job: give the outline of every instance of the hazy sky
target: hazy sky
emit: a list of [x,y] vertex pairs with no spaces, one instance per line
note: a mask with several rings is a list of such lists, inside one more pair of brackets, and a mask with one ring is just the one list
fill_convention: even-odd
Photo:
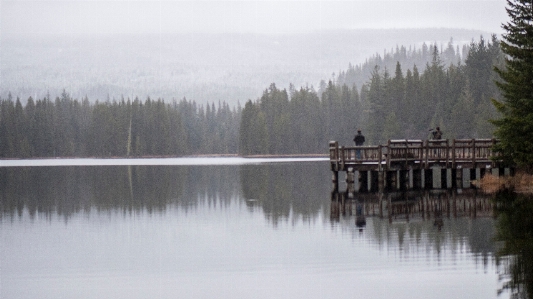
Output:
[[332,0],[314,1],[134,1],[127,0],[98,1],[48,1],[0,0],[0,34],[5,37],[10,36],[50,34],[74,35],[84,33],[99,35],[113,33],[225,32],[248,33],[283,33],[306,32],[324,29],[401,28],[438,27],[476,29],[494,33],[502,33],[501,24],[508,19],[505,10],[506,0],[486,0],[468,1],[430,0],[420,1],[388,0],[336,1]]

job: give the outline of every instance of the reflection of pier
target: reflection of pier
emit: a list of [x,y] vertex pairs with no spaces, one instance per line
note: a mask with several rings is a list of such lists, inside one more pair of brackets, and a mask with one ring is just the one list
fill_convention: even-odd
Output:
[[433,220],[435,225],[441,227],[443,218],[453,218],[468,217],[472,218],[483,217],[493,217],[493,204],[489,195],[479,194],[473,189],[452,189],[450,190],[433,190],[417,191],[395,192],[356,193],[348,191],[344,192],[339,192],[335,190],[331,193],[331,220],[338,221],[341,217],[353,216],[357,216],[356,220],[369,217],[386,218],[391,222],[396,221],[423,221]]
[[355,189],[363,191],[456,188],[470,187],[470,180],[479,180],[487,171],[495,175],[509,175],[511,170],[507,168],[500,168],[492,152],[492,147],[497,141],[493,139],[456,139],[454,140],[389,140],[386,145],[372,146],[357,146],[349,147],[339,146],[337,142],[333,141],[329,143],[330,162],[333,178],[334,188],[338,190],[339,172],[345,172],[347,185],[356,184]]

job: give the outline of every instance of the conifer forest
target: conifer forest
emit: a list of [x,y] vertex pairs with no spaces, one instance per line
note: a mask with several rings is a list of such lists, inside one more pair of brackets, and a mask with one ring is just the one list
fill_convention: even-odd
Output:
[[353,145],[353,137],[357,129],[361,129],[366,138],[366,145],[385,143],[389,139],[427,139],[430,129],[440,126],[445,138],[492,138],[494,129],[488,120],[498,117],[491,100],[501,97],[495,82],[499,78],[493,67],[503,67],[504,59],[498,39],[493,35],[489,41],[483,38],[460,49],[451,43],[443,48],[434,44],[417,49],[398,47],[382,56],[376,55],[360,65],[350,66],[330,79],[322,81],[318,89],[307,86],[290,86],[289,90],[279,88],[272,82],[259,97],[233,107],[225,102],[213,101],[202,105],[188,99],[176,100],[125,98],[102,101],[85,98],[80,99],[72,98],[66,89],[60,96],[22,99],[10,94],[0,100],[0,158],[52,157],[113,157],[178,156],[216,154],[265,155],[300,154],[326,154],[329,140],[336,140],[342,145]]

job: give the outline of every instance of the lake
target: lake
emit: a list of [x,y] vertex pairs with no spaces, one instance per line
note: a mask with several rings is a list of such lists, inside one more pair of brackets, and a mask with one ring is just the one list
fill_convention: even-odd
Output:
[[60,159],[25,161],[17,160],[0,162],[0,166],[1,298],[347,298],[507,298],[511,292],[504,289],[513,260],[496,257],[503,241],[496,241],[498,217],[491,197],[474,190],[431,190],[396,193],[360,193],[332,192],[331,174],[328,162],[323,159],[274,159],[210,158],[191,162],[160,159],[128,163],[128,159]]

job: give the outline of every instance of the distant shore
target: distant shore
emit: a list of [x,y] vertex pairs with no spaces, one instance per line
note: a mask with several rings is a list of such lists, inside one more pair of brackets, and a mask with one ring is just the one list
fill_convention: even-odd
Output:
[[224,154],[198,154],[196,155],[177,156],[169,155],[138,156],[107,156],[103,157],[95,156],[77,156],[55,157],[31,157],[19,158],[15,157],[5,158],[0,158],[0,160],[30,160],[53,159],[160,159],[183,158],[223,158],[230,157],[253,158],[312,158],[326,158],[330,156],[327,154],[275,154],[253,155]]

